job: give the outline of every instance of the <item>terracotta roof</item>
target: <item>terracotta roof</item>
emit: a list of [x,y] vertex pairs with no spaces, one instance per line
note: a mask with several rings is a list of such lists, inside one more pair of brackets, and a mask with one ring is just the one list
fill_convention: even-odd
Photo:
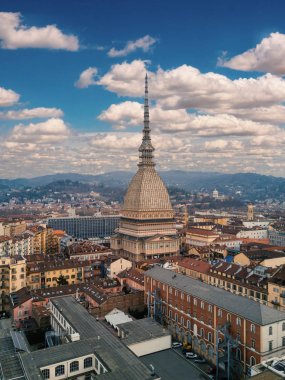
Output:
[[183,259],[185,260],[180,261],[178,265],[181,267],[189,269],[192,269],[200,273],[204,273],[205,275],[210,270],[211,266],[209,263],[198,259],[188,258]]
[[17,291],[10,294],[11,304],[12,302],[12,307],[15,308],[29,300],[33,298],[32,294],[31,293],[27,288],[28,287],[24,287]]
[[12,237],[4,236],[0,236],[0,243],[3,242],[7,241],[12,240]]
[[126,269],[116,276],[123,279],[128,278],[135,282],[136,282],[140,285],[144,285],[144,273],[136,269]]

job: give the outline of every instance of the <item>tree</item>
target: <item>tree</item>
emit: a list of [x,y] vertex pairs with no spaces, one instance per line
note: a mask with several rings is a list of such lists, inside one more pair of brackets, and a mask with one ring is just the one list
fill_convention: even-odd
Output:
[[64,285],[68,285],[68,282],[65,277],[61,274],[57,279],[56,281],[59,286]]

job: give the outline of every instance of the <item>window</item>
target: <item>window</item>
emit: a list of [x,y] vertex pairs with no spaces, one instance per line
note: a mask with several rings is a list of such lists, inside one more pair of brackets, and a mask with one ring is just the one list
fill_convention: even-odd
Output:
[[227,321],[230,322],[231,320],[231,316],[228,312],[227,317]]
[[184,294],[182,292],[181,294],[181,300],[185,299],[184,298]]
[[200,336],[203,337],[204,337],[204,330],[202,327],[200,330]]
[[178,322],[178,315],[179,314],[175,313],[175,322]]
[[250,358],[250,366],[254,366],[256,363],[256,361],[254,357],[252,355]]
[[191,296],[187,295],[187,302],[190,302],[190,297]]
[[282,325],[282,331],[285,331],[285,322],[283,322]]
[[201,301],[201,309],[204,309],[204,302]]
[[272,351],[273,347],[273,341],[269,341],[269,351]]
[[250,329],[251,332],[254,333],[255,333],[255,325],[253,324],[251,324]]
[[180,321],[181,325],[184,325],[184,317],[181,317]]
[[208,334],[208,341],[211,342],[212,342],[212,334],[210,331]]
[[218,309],[218,317],[222,317],[222,310],[220,309]]
[[237,348],[236,351],[236,359],[240,361],[241,361],[241,352],[240,348]]
[[238,316],[236,319],[236,322],[237,326],[241,326],[241,320]]
[[65,369],[64,365],[58,365],[55,369],[55,375],[56,377],[59,376],[63,375],[65,373]]
[[255,348],[255,341],[253,338],[251,341],[251,346],[254,350]]
[[212,305],[208,305],[208,312],[212,312]]
[[198,299],[194,298],[193,302],[196,307],[197,304],[197,300]]
[[79,363],[78,361],[74,361],[70,363],[70,372],[74,372],[79,370]]
[[93,363],[92,362],[92,357],[88,357],[84,359],[84,368],[87,368],[92,367]]
[[169,287],[169,294],[172,294],[172,289],[173,288]]
[[49,369],[45,369],[41,371],[41,373],[44,379],[49,379],[50,377],[50,370]]
[[187,329],[191,330],[190,329],[191,327],[191,323],[190,320],[187,320]]
[[269,335],[272,335],[273,333],[273,329],[271,325],[269,328]]
[[172,319],[172,310],[170,310],[169,313],[169,319]]

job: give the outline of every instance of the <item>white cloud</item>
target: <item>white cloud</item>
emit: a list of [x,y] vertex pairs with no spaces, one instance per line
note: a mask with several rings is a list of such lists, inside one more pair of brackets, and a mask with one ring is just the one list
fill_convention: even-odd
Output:
[[268,72],[273,73],[279,75],[285,75],[285,34],[277,33],[272,33],[266,38],[262,39],[261,43],[256,45],[256,47],[251,49],[228,60],[222,57],[218,61],[219,65],[233,69],[245,71],[253,71]]
[[[281,130],[278,126],[268,123],[256,122],[249,119],[241,119],[233,115],[224,114],[210,115],[201,115],[193,113],[188,113],[185,109],[173,110],[165,110],[158,106],[151,107],[150,115],[151,121],[151,127],[154,131],[158,129],[163,132],[169,132],[173,133],[184,132],[190,132],[194,135],[199,136],[246,136],[269,135],[276,134]],[[117,129],[123,129],[130,127],[142,125],[143,121],[143,105],[136,102],[127,101],[119,104],[114,104],[100,114],[98,118],[113,125]]]
[[96,84],[96,82],[94,79],[98,71],[96,67],[89,67],[89,68],[85,70],[81,73],[79,78],[78,81],[75,82],[75,86],[78,88],[86,88],[92,85]]
[[37,118],[45,118],[58,117],[62,117],[63,115],[63,111],[59,109],[55,108],[51,108],[40,107],[36,108],[30,109],[15,110],[11,110],[4,112],[0,112],[0,119],[9,120],[21,120]]
[[134,41],[128,41],[124,48],[120,50],[113,48],[108,52],[108,56],[111,57],[120,57],[125,56],[139,49],[143,50],[145,52],[149,51],[149,50],[157,41],[156,39],[148,35],[145,36]]
[[243,145],[241,141],[237,141],[237,140],[232,141],[220,139],[218,140],[206,141],[204,145],[206,150],[209,152],[216,151],[241,150],[243,147]]
[[0,33],[1,47],[5,49],[34,48],[61,49],[71,51],[77,51],[79,48],[78,38],[73,35],[66,35],[54,25],[49,25],[42,27],[35,27],[37,26],[28,27],[22,23],[21,17],[21,13],[4,12],[0,12]]
[[[207,112],[217,109],[230,112],[234,109],[249,109],[259,107],[269,107],[285,101],[285,80],[279,77],[269,74],[256,78],[241,78],[232,80],[223,75],[210,72],[204,74],[195,68],[187,65],[183,65],[171,70],[164,70],[160,68],[154,73],[149,72],[150,94],[151,99],[155,99],[161,107],[171,109],[185,109],[189,108]],[[103,86],[108,90],[122,96],[127,96],[134,97],[143,96],[143,82],[146,69],[146,63],[140,60],[135,60],[130,63],[124,62],[120,64],[113,65],[110,70],[97,81],[97,84]]]
[[63,120],[56,118],[52,118],[40,123],[31,123],[27,125],[20,124],[15,126],[12,131],[7,140],[10,143],[17,143],[24,144],[28,143],[45,144],[51,144],[60,142],[66,139],[70,135],[70,131],[66,124],[65,124]]
[[20,95],[13,91],[14,90],[7,89],[0,87],[0,106],[3,107],[10,106],[18,102]]

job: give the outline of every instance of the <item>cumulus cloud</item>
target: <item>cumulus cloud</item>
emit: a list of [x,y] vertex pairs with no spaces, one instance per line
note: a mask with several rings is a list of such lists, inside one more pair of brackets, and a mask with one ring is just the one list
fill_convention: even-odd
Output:
[[[149,72],[150,92],[151,98],[156,100],[161,107],[171,109],[195,109],[206,112],[210,112],[216,109],[226,112],[235,109],[250,109],[256,107],[269,107],[285,101],[285,80],[271,74],[267,74],[257,78],[241,78],[232,80],[223,75],[217,74],[212,72],[202,73],[196,68],[187,65],[183,65],[171,70],[164,70],[160,68],[155,72]],[[143,89],[142,85],[146,69],[146,63],[140,60],[135,60],[129,63],[125,62],[119,64],[113,65],[110,70],[97,81],[97,84],[103,86],[108,90],[122,96],[136,97],[143,96]]]
[[51,108],[40,107],[36,108],[29,109],[15,110],[11,110],[4,112],[0,112],[0,119],[9,120],[23,120],[28,119],[41,118],[62,117],[63,115],[63,111],[57,108]]
[[285,75],[285,34],[277,33],[272,33],[253,48],[228,60],[222,57],[218,61],[218,65],[229,68],[237,70],[246,71],[251,71],[268,72],[273,73],[279,75]]
[[66,139],[70,135],[70,131],[69,129],[62,119],[56,118],[52,118],[40,123],[31,123],[27,125],[20,124],[15,126],[12,131],[7,140],[10,144],[13,143],[23,143],[50,144],[60,142]]
[[[184,133],[188,131],[197,136],[246,136],[269,135],[278,133],[280,129],[278,126],[267,123],[256,122],[249,119],[242,119],[235,116],[226,114],[208,115],[203,115],[192,113],[188,113],[185,109],[173,110],[165,110],[158,106],[151,107],[151,123],[153,130],[158,129],[162,132],[168,132],[175,133],[182,132]],[[113,125],[117,129],[123,129],[130,127],[142,125],[143,117],[143,105],[137,102],[128,101],[117,104],[114,104],[100,114],[98,118]]]
[[10,106],[18,102],[20,95],[13,91],[14,90],[7,89],[0,87],[0,105],[1,107],[5,107]]
[[0,12],[0,33],[1,47],[4,49],[34,48],[61,49],[71,51],[77,51],[79,48],[78,38],[73,35],[65,35],[56,25],[49,25],[42,27],[33,26],[29,27],[23,24],[20,13],[4,12]]
[[113,48],[109,50],[108,55],[110,57],[122,57],[127,55],[139,49],[143,50],[145,52],[149,51],[150,49],[157,41],[156,39],[148,35],[145,36],[134,41],[128,41],[124,48],[120,50]]
[[96,84],[96,82],[94,78],[96,75],[98,71],[96,67],[89,67],[89,68],[83,71],[80,75],[79,79],[75,82],[75,86],[78,88],[86,88],[92,85]]

